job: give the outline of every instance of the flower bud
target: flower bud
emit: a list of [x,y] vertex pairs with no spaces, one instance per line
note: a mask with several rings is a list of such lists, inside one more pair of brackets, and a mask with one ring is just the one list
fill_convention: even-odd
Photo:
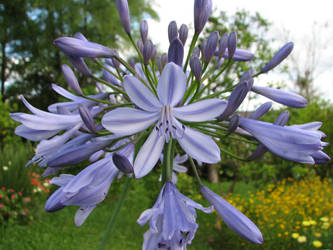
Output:
[[177,25],[175,21],[174,21],[170,22],[170,23],[168,27],[168,36],[170,44],[172,43],[174,39],[178,38],[178,34]]
[[[112,57],[112,60],[111,58],[114,67],[119,70],[120,68],[120,63],[116,58]],[[117,50],[115,50],[113,51],[115,56],[119,57],[119,54]]]
[[112,157],[114,165],[122,172],[128,174],[133,173],[134,171],[133,167],[128,158],[118,153],[114,153]]
[[183,60],[184,54],[184,48],[182,42],[177,38],[173,40],[169,47],[168,54],[168,62],[173,62],[181,67],[182,67]]
[[153,47],[152,54],[151,58],[151,60],[153,63],[156,59],[157,55],[157,48],[154,44]]
[[129,64],[130,64],[132,68],[134,68],[136,63],[134,58],[130,58],[129,60]]
[[66,55],[67,58],[74,67],[81,73],[85,76],[91,76],[92,74],[90,70],[84,61],[81,57],[71,56],[70,55]]
[[240,118],[239,115],[235,115],[231,117],[228,128],[228,134],[230,134],[234,132],[237,128],[238,127]]
[[260,73],[265,73],[272,69],[282,62],[291,52],[293,50],[293,46],[294,46],[292,42],[289,42],[283,46],[272,58],[261,70]]
[[179,38],[181,41],[183,45],[184,46],[186,42],[188,35],[188,29],[187,25],[183,24],[182,24],[179,30]]
[[228,45],[228,33],[224,33],[221,38],[220,40],[219,47],[217,54],[218,57],[223,57],[225,53],[226,49]]
[[289,111],[285,110],[286,111],[282,111],[275,120],[274,123],[276,125],[285,126],[289,120],[290,116],[290,115]]
[[260,106],[247,118],[252,119],[253,119],[257,120],[261,118],[262,116],[268,112],[272,105],[272,102],[267,102],[265,103]]
[[88,129],[92,132],[96,133],[96,128],[93,117],[92,116],[90,112],[86,106],[82,104],[80,104],[79,107],[79,112],[82,120]]
[[143,51],[143,56],[144,64],[147,65],[152,55],[153,51],[153,44],[151,40],[147,40],[144,44]]
[[200,34],[204,27],[211,13],[212,9],[212,1],[210,0],[195,0],[194,7],[194,20],[195,34]]
[[206,63],[210,63],[209,62],[213,56],[216,50],[218,42],[219,36],[217,31],[215,31],[211,33],[207,41],[207,43],[205,49],[205,55],[204,59]]
[[201,58],[204,59],[205,57],[205,51],[207,43],[207,39],[203,39],[202,43],[200,45]]
[[235,31],[231,32],[228,38],[228,58],[231,59],[234,55],[236,50],[237,44],[237,35]]
[[77,78],[76,78],[74,73],[70,67],[68,65],[64,64],[62,66],[62,71],[67,82],[71,89],[77,94],[81,96],[83,93],[78,82]]
[[116,3],[121,22],[126,33],[130,35],[131,31],[130,24],[130,18],[128,4],[127,0],[116,0]]
[[158,68],[160,72],[161,74],[165,66],[168,62],[168,55],[165,53],[163,53],[158,60],[157,65],[158,63]]
[[137,46],[139,50],[141,53],[142,54],[143,54],[143,50],[144,46],[142,39],[139,39],[137,42]]
[[200,82],[201,81],[202,71],[202,67],[200,59],[197,57],[192,56],[190,60],[190,67],[192,72],[195,77],[197,82]]
[[147,39],[148,33],[148,24],[146,20],[142,20],[144,21],[141,21],[140,26],[140,32],[142,40],[144,43]]
[[199,47],[195,47],[192,52],[192,56],[195,57],[201,58],[200,57],[200,52],[201,54],[200,49]]
[[106,58],[111,57],[114,55],[112,50],[102,45],[93,42],[85,41],[84,41],[80,39],[69,37],[61,37],[54,40],[54,44],[59,48],[66,54],[72,56],[90,58],[95,58],[102,57]]
[[[114,85],[118,86],[120,85],[120,81],[113,75],[107,70],[105,69],[101,70],[103,71],[103,79],[108,82]],[[112,68],[107,64],[103,65],[107,68],[111,71],[112,71]]]

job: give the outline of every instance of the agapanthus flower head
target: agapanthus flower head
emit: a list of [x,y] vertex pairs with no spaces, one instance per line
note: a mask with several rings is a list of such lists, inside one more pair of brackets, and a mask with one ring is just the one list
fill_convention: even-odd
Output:
[[195,235],[198,226],[196,222],[196,213],[195,209],[199,209],[206,213],[211,213],[212,207],[206,208],[181,194],[171,182],[166,182],[162,189],[156,202],[152,208],[144,211],[137,221],[140,225],[145,225],[149,220],[150,228],[144,235],[144,241],[142,249],[146,250],[155,249],[186,249],[187,245],[191,243]]

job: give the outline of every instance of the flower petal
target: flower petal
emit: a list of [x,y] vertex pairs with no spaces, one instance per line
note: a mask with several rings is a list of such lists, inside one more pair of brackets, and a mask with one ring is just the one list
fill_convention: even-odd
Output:
[[218,116],[223,113],[227,105],[227,102],[222,100],[217,99],[213,98],[215,99],[209,99],[201,101],[191,104],[180,107],[177,107],[173,109],[173,113],[175,117],[182,120],[194,122],[200,122],[205,121],[212,120]]
[[140,81],[136,78],[132,76],[126,76],[125,75],[123,84],[126,92],[132,101],[133,102],[138,106],[143,109],[147,111],[152,112],[159,110],[161,108],[161,104],[151,91]]
[[178,142],[185,152],[195,159],[207,163],[216,163],[220,161],[220,149],[211,137],[192,129],[188,127],[185,127],[184,134],[182,138],[178,139]]
[[75,221],[76,226],[81,226],[89,215],[93,210],[96,206],[96,205],[94,206],[80,207],[77,211],[75,215],[74,221]]
[[186,84],[186,78],[182,68],[175,64],[171,62],[166,65],[163,70],[161,77],[158,82],[157,91],[159,98],[160,102],[164,105],[168,105],[173,106],[177,105],[183,97],[185,92]]
[[148,174],[158,161],[161,154],[164,146],[165,140],[164,136],[159,136],[157,131],[154,128],[153,130],[148,138],[141,148],[135,160],[134,165],[134,170],[135,176],[136,178],[140,178]]
[[157,121],[159,117],[160,113],[158,112],[153,113],[131,108],[118,108],[105,114],[102,120],[102,125],[108,130],[116,134],[121,135],[129,135],[134,134],[143,130],[147,128]]
[[15,134],[20,136],[26,139],[33,141],[38,141],[49,138],[53,136],[59,132],[59,130],[50,130],[52,131],[46,130],[37,130],[29,128],[23,125],[19,125],[15,130]]

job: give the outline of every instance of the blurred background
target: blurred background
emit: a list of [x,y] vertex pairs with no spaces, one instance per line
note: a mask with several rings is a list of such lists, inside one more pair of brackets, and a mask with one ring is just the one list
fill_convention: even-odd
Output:
[[[0,45],[1,51],[0,72],[0,188],[0,249],[97,249],[115,202],[124,182],[118,179],[112,186],[107,200],[96,209],[81,228],[75,228],[73,220],[75,208],[67,208],[55,214],[47,214],[43,209],[43,204],[55,188],[50,186],[49,179],[40,178],[41,171],[37,166],[23,167],[33,155],[36,144],[27,142],[13,133],[18,123],[10,119],[9,112],[28,112],[18,98],[22,93],[32,105],[45,111],[51,103],[64,100],[51,89],[51,82],[66,87],[65,81],[61,73],[61,64],[70,64],[62,52],[53,45],[53,39],[62,36],[71,36],[80,31],[90,40],[119,50],[121,55],[128,58],[135,54],[120,23],[114,0],[0,0]],[[257,162],[243,162],[235,160],[226,155],[222,155],[222,163],[217,165],[205,165],[200,168],[200,174],[208,186],[228,200],[253,220],[263,232],[265,242],[261,247],[255,246],[241,239],[226,227],[216,214],[206,215],[198,213],[199,228],[195,240],[189,249],[333,249],[333,176],[332,163],[311,166],[285,161],[268,153]],[[213,5],[214,10],[203,34],[202,39],[216,29],[221,36],[224,32],[237,31],[238,47],[250,50],[255,56],[253,62],[234,64],[221,80],[230,83],[238,79],[243,72],[250,68],[258,68],[267,62],[277,50],[290,40],[295,44],[293,52],[284,62],[270,73],[257,78],[257,85],[278,87],[298,93],[307,98],[309,105],[303,109],[288,109],[292,115],[289,124],[301,124],[313,121],[323,121],[322,131],[328,136],[324,139],[331,144],[324,149],[328,155],[333,156],[333,85],[333,29],[332,4],[330,0],[305,1],[290,1],[238,0],[228,1],[214,0]],[[166,1],[128,0],[135,40],[139,38],[139,24],[142,19],[148,19],[150,39],[159,46],[159,54],[167,52],[169,44],[167,30],[169,22],[175,20],[179,26],[184,23],[190,28],[189,37],[193,36],[193,0],[170,0]],[[139,227],[135,222],[142,211],[154,203],[161,186],[158,181],[160,169],[156,168],[145,180],[136,181],[117,222],[117,228],[108,243],[108,249],[139,249],[143,241],[142,234],[148,229]],[[177,186],[184,194],[206,205],[188,171],[179,175]],[[245,115],[267,100],[251,94],[240,110]],[[232,143],[226,139],[225,143],[235,155],[249,156],[252,150],[241,143]],[[80,84],[86,93],[94,93],[94,82],[77,73]],[[264,117],[271,122],[285,107],[275,104],[272,111]],[[70,168],[74,174],[89,163],[85,162],[79,166]],[[96,72],[95,64],[87,63]]]

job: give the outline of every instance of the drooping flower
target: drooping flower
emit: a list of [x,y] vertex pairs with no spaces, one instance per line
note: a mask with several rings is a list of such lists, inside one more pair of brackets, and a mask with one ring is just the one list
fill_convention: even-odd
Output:
[[200,189],[203,195],[216,210],[228,227],[244,238],[254,243],[259,244],[263,243],[263,238],[261,233],[257,226],[243,214],[237,209],[222,198],[218,195],[205,186],[201,186]]
[[184,95],[186,86],[186,77],[181,68],[173,63],[168,63],[165,67],[159,80],[157,88],[157,97],[141,82],[136,78],[132,76],[126,76],[123,83],[124,89],[134,104],[141,109],[125,108],[118,108],[105,114],[102,120],[102,125],[108,130],[119,135],[129,135],[137,133],[144,130],[154,124],[155,126],[150,135],[140,150],[134,163],[134,170],[136,178],[140,178],[148,174],[157,162],[163,149],[165,142],[168,142],[171,137],[175,138],[186,153],[197,160],[208,163],[217,163],[220,159],[220,151],[218,147],[211,137],[201,133],[179,122],[178,119],[191,122],[198,122],[212,120],[225,110],[226,102],[218,99],[209,99],[183,106],[177,107],[181,101]]
[[162,189],[156,202],[152,208],[144,211],[136,222],[142,226],[149,221],[150,223],[150,228],[144,235],[144,241],[142,249],[144,250],[157,249],[186,249],[187,245],[190,244],[195,235],[198,226],[196,222],[196,213],[195,209],[199,209],[206,213],[212,212],[212,207],[206,208],[183,195],[176,188],[174,184],[170,182],[166,182]]
[[269,123],[245,118],[241,118],[239,126],[251,134],[265,146],[269,149],[269,151],[285,159],[303,163],[315,164],[315,161],[312,155],[323,149],[324,143],[320,141],[324,134],[317,130],[313,130],[292,126],[281,126]]

